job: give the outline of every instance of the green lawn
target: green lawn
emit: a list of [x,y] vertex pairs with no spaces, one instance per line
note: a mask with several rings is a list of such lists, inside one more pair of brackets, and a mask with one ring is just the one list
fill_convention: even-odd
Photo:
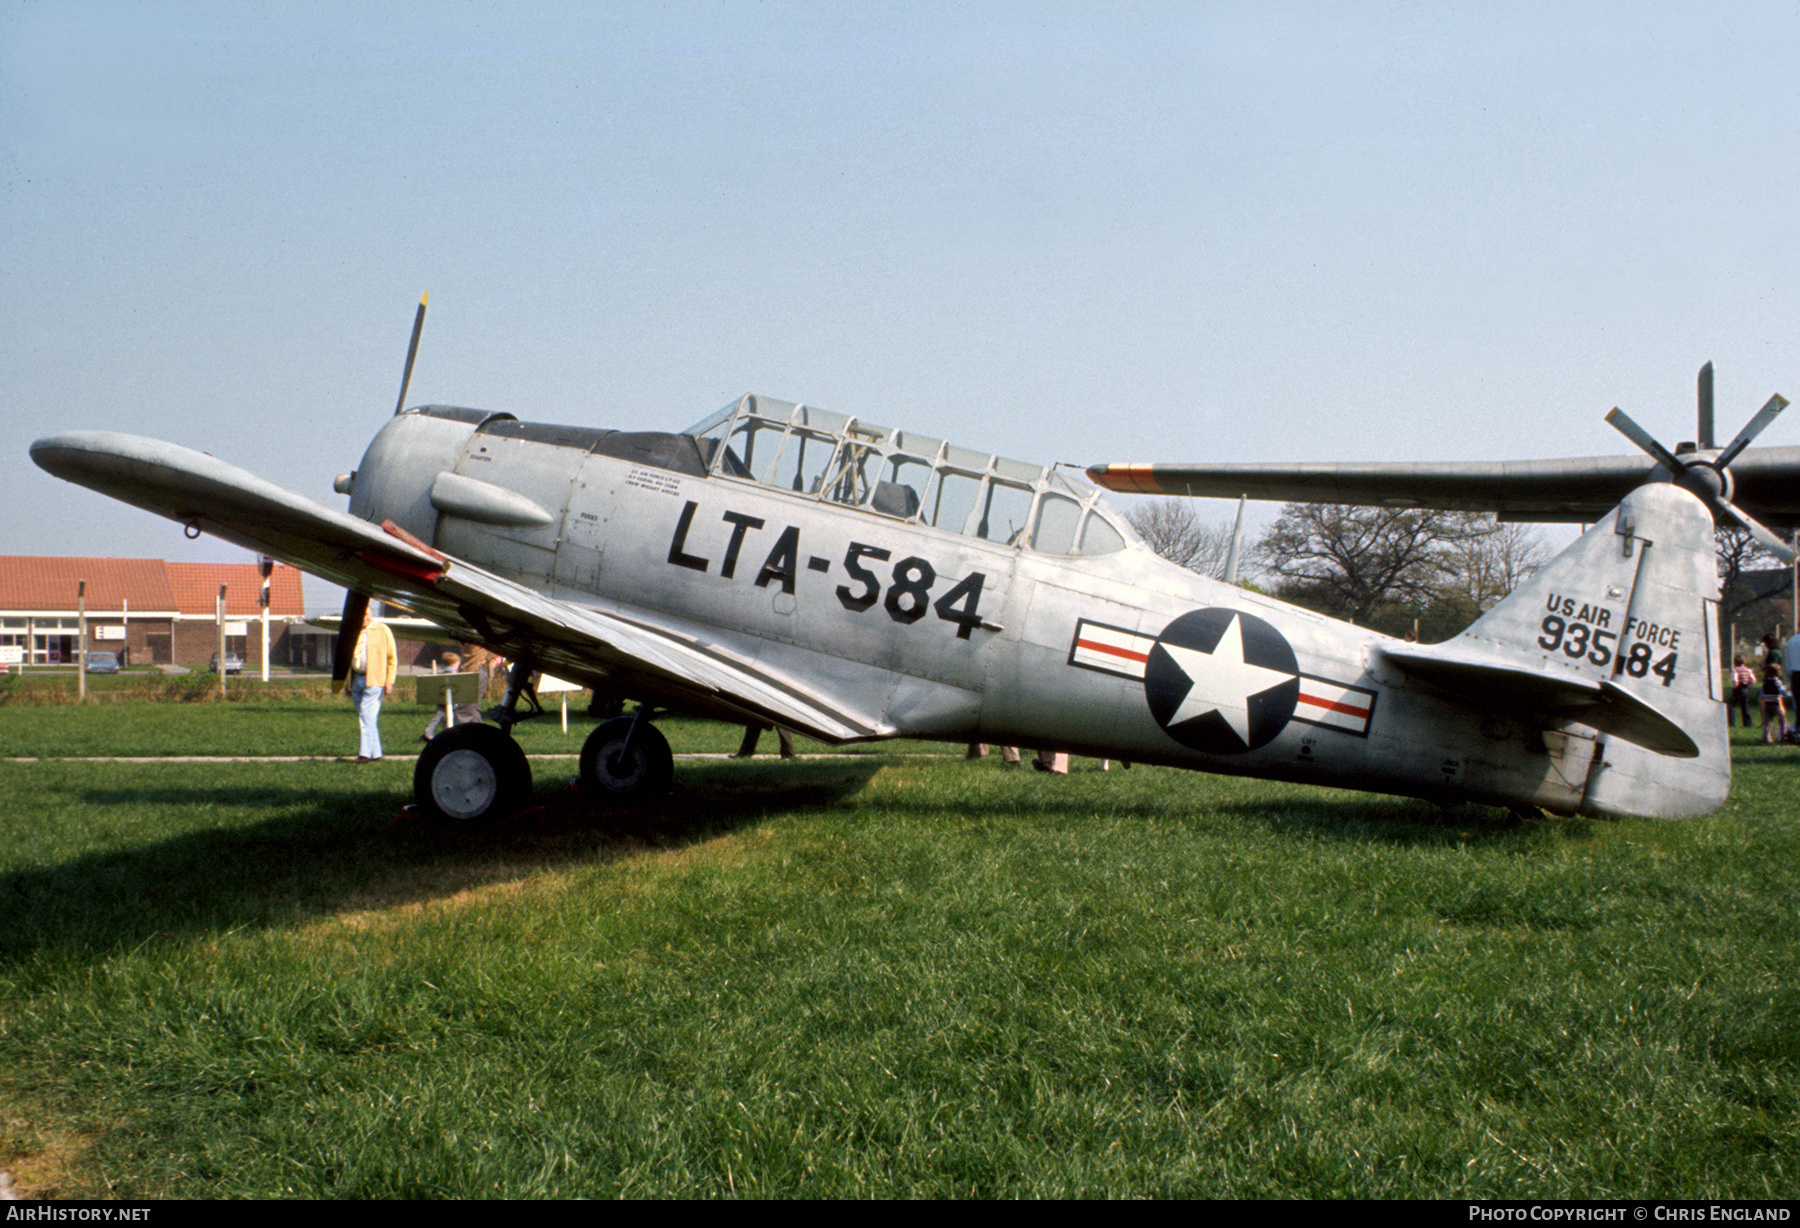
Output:
[[[270,684],[282,698],[263,698],[254,685],[223,703],[205,697],[188,702],[135,702],[106,699],[77,704],[60,691],[56,702],[0,701],[0,757],[41,756],[355,756],[359,731],[354,709],[346,698],[329,696],[328,683],[315,679]],[[569,695],[569,731],[563,734],[559,696],[546,697],[543,714],[516,725],[515,734],[529,754],[576,754],[596,722],[586,714],[587,691]],[[422,748],[421,736],[433,712],[407,697],[385,701],[380,719],[384,752],[410,760]],[[743,727],[660,716],[656,721],[678,753],[729,753],[738,749]],[[888,753],[896,749],[948,753],[959,749],[930,743],[894,742],[843,748],[842,753]],[[825,753],[833,749],[805,738],[796,738],[796,750],[803,754]],[[758,747],[760,754],[772,755],[778,750],[775,735],[769,732]],[[171,694],[182,695],[186,679],[170,681]],[[410,678],[401,682],[401,696],[409,694]]]
[[[1795,907],[1800,898],[1799,752],[1744,743],[1732,800],[1713,818],[1677,823],[1550,820],[1510,829],[1501,814],[1144,768],[1050,778],[985,762],[850,755],[793,763],[683,762],[669,802],[626,814],[593,813],[565,791],[567,765],[537,772],[546,817],[527,829],[450,840],[394,821],[410,790],[411,765],[0,763],[0,1168],[69,1196],[839,1196],[1790,1197],[1800,1176]],[[245,704],[0,708],[0,736],[37,754],[92,753],[111,738],[161,754],[273,740],[344,754],[354,728],[346,705]],[[676,750],[734,748],[736,729],[674,723]],[[533,751],[579,745],[551,727],[527,734]],[[395,708],[397,740],[422,720]]]

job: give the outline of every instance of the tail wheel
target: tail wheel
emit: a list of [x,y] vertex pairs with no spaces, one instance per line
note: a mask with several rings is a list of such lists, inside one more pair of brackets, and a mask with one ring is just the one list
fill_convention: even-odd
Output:
[[592,797],[625,800],[640,800],[659,795],[667,790],[673,779],[673,755],[666,738],[653,726],[645,722],[636,722],[637,728],[633,734],[634,718],[620,717],[602,723],[586,739],[580,757],[580,780],[583,790]]
[[454,726],[435,737],[419,756],[414,777],[415,801],[430,820],[452,826],[479,826],[489,824],[523,807],[530,797],[532,781],[529,763],[518,743],[494,726],[474,723]]

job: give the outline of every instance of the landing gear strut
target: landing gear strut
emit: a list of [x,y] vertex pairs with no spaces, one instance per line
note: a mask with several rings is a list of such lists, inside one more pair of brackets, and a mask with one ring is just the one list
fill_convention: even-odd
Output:
[[673,775],[673,755],[666,738],[646,719],[646,709],[641,706],[633,717],[618,717],[602,723],[587,738],[580,756],[580,785],[590,797],[637,802],[663,793],[670,787]]
[[472,828],[487,825],[521,809],[530,798],[532,782],[530,765],[522,749],[509,735],[490,725],[471,723],[451,727],[432,740],[418,758],[414,779],[415,801],[426,818],[439,824]]
[[[509,732],[512,726],[522,720],[543,714],[543,710],[538,701],[533,680],[536,670],[536,666],[524,659],[513,663],[507,672],[507,686],[501,703],[489,713],[489,717],[498,725],[502,732]],[[527,702],[532,710],[522,716],[516,711],[521,697]]]

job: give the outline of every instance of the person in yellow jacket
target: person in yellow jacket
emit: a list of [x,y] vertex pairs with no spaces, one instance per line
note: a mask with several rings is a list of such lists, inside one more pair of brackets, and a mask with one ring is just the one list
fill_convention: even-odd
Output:
[[360,764],[380,760],[383,754],[378,723],[382,697],[392,694],[397,673],[397,649],[392,633],[382,622],[372,620],[365,608],[361,631],[354,650],[348,692],[357,712],[360,733],[359,752],[353,761]]

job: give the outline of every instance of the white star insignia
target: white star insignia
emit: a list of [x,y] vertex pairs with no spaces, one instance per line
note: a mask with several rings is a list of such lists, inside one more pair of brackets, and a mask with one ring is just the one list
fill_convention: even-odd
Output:
[[1252,698],[1293,679],[1297,675],[1248,663],[1243,659],[1242,620],[1235,613],[1211,654],[1166,643],[1161,645],[1189,680],[1189,689],[1167,724],[1172,727],[1216,711],[1247,746],[1250,742],[1248,704]]

